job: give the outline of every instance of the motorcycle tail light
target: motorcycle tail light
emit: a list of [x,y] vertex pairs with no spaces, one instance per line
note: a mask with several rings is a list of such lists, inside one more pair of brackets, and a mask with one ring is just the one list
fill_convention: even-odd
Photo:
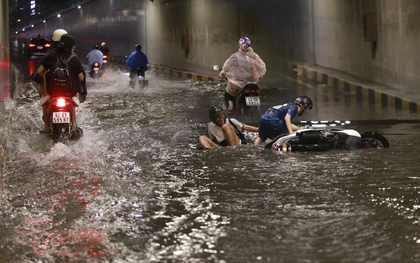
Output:
[[107,55],[103,55],[103,59],[105,60],[109,57]]
[[65,107],[66,105],[66,100],[63,98],[58,98],[56,102],[56,106],[59,107]]
[[258,95],[259,92],[257,87],[255,86],[251,86],[248,91],[250,94],[254,95]]
[[98,62],[94,62],[93,67],[99,67],[99,63]]

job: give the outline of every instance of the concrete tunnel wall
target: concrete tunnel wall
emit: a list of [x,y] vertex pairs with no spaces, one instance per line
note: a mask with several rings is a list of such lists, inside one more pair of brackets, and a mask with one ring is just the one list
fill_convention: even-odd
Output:
[[[135,43],[143,44],[143,51],[148,55],[150,63],[207,75],[216,75],[211,69],[212,64],[222,64],[237,48],[237,41],[242,36],[250,37],[254,49],[266,62],[268,71],[263,81],[266,85],[277,85],[286,61],[294,60],[344,72],[363,79],[394,87],[409,93],[416,93],[419,86],[419,76],[417,72],[420,59],[418,48],[420,33],[420,0],[340,0],[285,0],[279,1],[263,0],[94,0],[83,4],[81,9],[72,8],[62,13],[60,18],[54,16],[29,28],[24,32],[20,32],[12,37],[36,36],[38,34],[49,36],[56,28],[64,28],[77,37],[77,48],[89,51],[94,43],[106,41],[111,51],[111,56],[124,57],[132,51]],[[376,10],[378,42],[366,42],[364,38],[364,13]],[[182,38],[189,34],[190,43],[189,50],[182,49]]]

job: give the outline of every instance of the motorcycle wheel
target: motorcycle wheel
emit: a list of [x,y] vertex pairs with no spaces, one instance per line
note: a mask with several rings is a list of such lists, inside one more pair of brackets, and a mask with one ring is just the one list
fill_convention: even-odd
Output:
[[69,143],[69,139],[68,128],[69,130],[68,124],[57,124],[53,126],[52,137],[52,138],[55,144],[56,143],[60,142],[66,145],[70,144]]
[[388,141],[385,137],[380,134],[372,132],[364,132],[362,133],[361,134],[362,148],[388,148],[390,145]]

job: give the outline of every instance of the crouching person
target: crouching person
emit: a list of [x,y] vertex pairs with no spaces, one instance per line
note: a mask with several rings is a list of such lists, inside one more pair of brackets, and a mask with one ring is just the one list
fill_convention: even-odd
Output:
[[242,144],[246,144],[246,140],[241,132],[245,130],[251,132],[258,132],[258,127],[256,127],[242,123],[233,118],[227,118],[222,108],[218,106],[211,106],[209,112],[209,116],[212,122],[209,123],[208,128],[208,136],[203,135],[199,137],[199,143],[205,148],[215,148],[221,146],[236,146]]

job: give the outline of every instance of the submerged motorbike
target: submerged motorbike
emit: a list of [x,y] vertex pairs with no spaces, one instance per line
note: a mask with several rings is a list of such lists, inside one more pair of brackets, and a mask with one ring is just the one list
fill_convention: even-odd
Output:
[[73,125],[72,120],[74,117],[75,111],[75,107],[79,103],[75,100],[68,96],[59,96],[55,97],[46,98],[47,108],[47,115],[49,119],[49,124],[47,132],[52,138],[55,143],[60,142],[64,144],[68,144],[70,140],[76,140],[80,138],[83,134],[83,130],[80,128]]
[[130,73],[130,87],[133,88],[135,87],[137,82],[139,83],[140,88],[144,88],[148,85],[148,81],[145,77],[145,71],[143,67],[139,67],[132,73]]
[[99,62],[94,62],[92,65],[91,72],[90,70],[89,75],[93,78],[97,78],[101,77],[103,73],[102,73],[101,69],[100,64]]
[[286,134],[278,136],[265,146],[266,149],[270,149],[274,151],[287,152],[323,151],[334,150],[350,150],[360,148],[388,148],[390,145],[387,139],[380,134],[372,132],[364,132],[360,133],[352,129],[333,128],[327,129],[316,128],[314,129],[302,129],[293,134]]
[[[233,103],[233,112],[238,114],[249,115],[260,114],[260,107],[261,103],[259,98],[260,90],[258,83],[254,82],[249,82],[239,91]],[[221,71],[223,68],[219,65],[214,65],[213,70],[217,71]],[[228,106],[228,103],[226,99],[226,106]]]

